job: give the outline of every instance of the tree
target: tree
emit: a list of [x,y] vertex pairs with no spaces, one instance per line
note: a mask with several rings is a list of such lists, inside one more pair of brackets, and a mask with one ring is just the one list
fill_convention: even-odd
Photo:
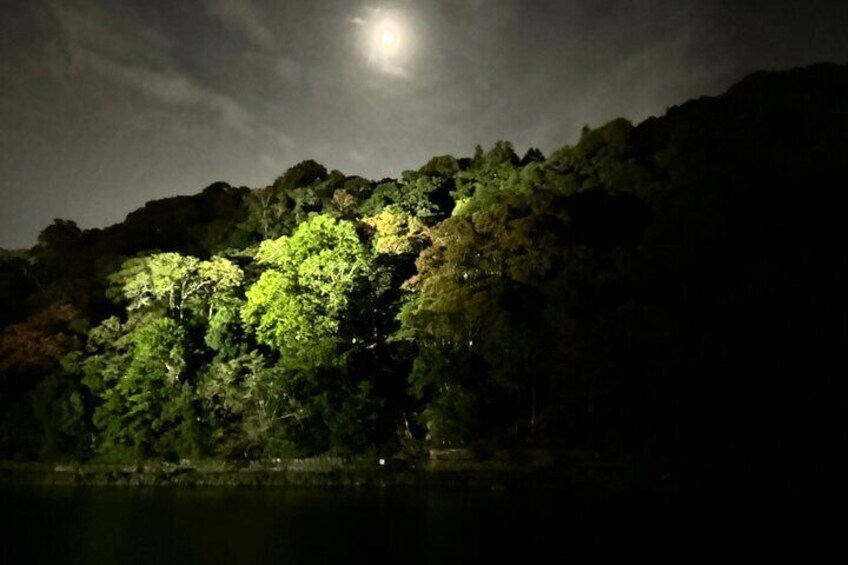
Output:
[[268,267],[247,293],[247,301],[242,311],[242,319],[255,331],[259,341],[275,350],[285,359],[297,364],[322,364],[332,359],[341,340],[340,330],[353,294],[367,283],[371,262],[367,249],[359,239],[353,224],[344,220],[336,220],[328,216],[316,216],[301,224],[292,236],[263,242],[256,256],[257,262]]
[[312,160],[305,160],[290,168],[280,177],[274,182],[273,187],[277,190],[285,192],[304,187],[317,184],[328,177],[327,169],[322,165]]
[[456,188],[454,192],[454,197],[457,201],[469,198],[482,186],[498,187],[515,172],[519,160],[514,151],[511,143],[499,140],[490,151],[484,152],[482,148],[478,146],[469,167],[456,175]]
[[444,155],[431,158],[429,162],[420,169],[421,173],[428,176],[435,177],[451,178],[460,172],[460,166],[458,160],[454,157],[450,155]]
[[536,212],[529,206],[527,197],[503,194],[498,205],[471,215],[457,214],[431,229],[432,245],[423,251],[417,261],[418,273],[404,285],[416,294],[402,309],[399,337],[417,344],[419,354],[411,376],[412,389],[419,397],[429,399],[423,416],[432,440],[438,444],[461,444],[486,433],[516,425],[532,431],[536,418],[539,381],[544,371],[540,362],[547,344],[541,316],[544,306],[538,287],[561,262],[564,249],[559,234],[567,227],[567,217],[559,217],[550,210]]
[[126,261],[120,270],[109,277],[112,287],[109,294],[115,298],[122,297],[127,303],[128,312],[155,310],[165,310],[182,321],[188,309],[210,320],[217,311],[233,303],[237,291],[242,284],[243,273],[233,262],[220,257],[215,257],[208,261],[201,261],[193,257],[172,253],[161,253]]
[[48,279],[63,277],[68,278],[77,278],[85,272],[86,266],[79,258],[83,240],[83,233],[74,221],[69,220],[55,219],[53,224],[44,229],[39,235],[37,244],[31,252],[43,276]]
[[[360,306],[371,294],[371,280],[375,275],[373,258],[351,222],[322,215],[311,218],[299,226],[292,236],[263,242],[256,257],[257,261],[268,268],[248,291],[242,317],[259,342],[269,347],[280,356],[276,366],[286,376],[280,390],[290,391],[289,402],[300,407],[290,414],[299,414],[300,427],[288,427],[289,432],[313,436],[299,441],[315,447],[333,447],[338,450],[350,450],[352,446],[361,446],[372,435],[367,431],[373,424],[376,399],[372,398],[369,374],[352,374],[347,370],[351,357],[361,353],[375,337],[368,323],[351,314],[371,312]],[[304,425],[305,421],[313,422],[312,427]]]
[[30,375],[37,378],[57,367],[66,354],[80,347],[80,335],[84,335],[86,322],[75,308],[66,304],[56,304],[30,317],[23,322],[6,327],[0,334],[0,375]]
[[258,352],[254,351],[228,360],[216,359],[201,373],[197,389],[197,395],[203,406],[204,418],[211,431],[211,440],[214,452],[227,458],[236,459],[295,454],[301,447],[294,442],[301,437],[296,433],[311,413],[298,399],[299,395],[292,379],[280,368],[273,365]]
[[27,299],[37,289],[34,270],[30,257],[24,252],[10,252],[0,249],[0,328],[23,320],[27,314]]
[[356,199],[345,189],[337,189],[334,193],[329,205],[329,209],[332,216],[345,219],[352,219],[355,213],[356,205]]
[[258,234],[261,240],[278,237],[290,232],[295,222],[292,212],[294,204],[287,194],[271,187],[267,187],[253,190],[245,196],[245,201],[248,211],[247,218],[242,226],[244,230]]
[[66,304],[55,304],[21,322],[4,328],[0,333],[0,453],[7,457],[50,458],[64,456],[81,456],[86,449],[85,422],[86,413],[79,380],[73,372],[67,370],[65,360],[69,355],[79,355],[87,323],[76,309]]
[[392,204],[397,209],[432,224],[445,217],[451,212],[454,203],[449,194],[454,186],[453,178],[444,178],[436,175],[432,176],[421,172],[405,171],[401,181],[380,182],[366,201],[360,207],[360,213],[366,216],[375,215]]
[[397,255],[414,255],[421,251],[428,242],[428,230],[426,225],[418,218],[407,213],[395,206],[389,206],[376,215],[365,219],[364,223],[375,230],[374,241],[374,249],[378,254]]
[[93,421],[102,435],[98,450],[106,454],[141,457],[157,455],[169,457],[195,455],[198,448],[195,411],[192,406],[192,387],[188,381],[187,366],[187,336],[185,330],[170,318],[153,318],[136,325],[123,326],[116,320],[108,321],[92,334],[90,348],[101,347],[103,352],[91,356],[84,362],[85,382],[100,401],[95,410]]

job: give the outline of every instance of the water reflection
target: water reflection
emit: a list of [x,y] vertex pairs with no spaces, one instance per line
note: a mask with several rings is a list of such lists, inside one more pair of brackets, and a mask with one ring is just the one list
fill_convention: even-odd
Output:
[[[785,552],[787,542],[802,539],[786,519],[788,506],[771,501],[724,501],[713,498],[694,499],[555,492],[287,489],[149,489],[103,488],[2,490],[3,562],[112,564],[191,563],[401,563],[550,562],[551,555],[563,559],[631,558],[636,554],[672,557],[716,555],[733,546],[736,557],[761,557],[764,552]],[[794,537],[781,539],[775,527],[791,530]],[[827,540],[825,529],[818,532],[819,542]]]

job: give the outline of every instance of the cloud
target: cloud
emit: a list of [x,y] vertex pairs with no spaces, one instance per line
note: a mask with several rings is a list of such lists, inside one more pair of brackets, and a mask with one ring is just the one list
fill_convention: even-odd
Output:
[[262,154],[260,157],[260,163],[270,172],[279,174],[278,173],[284,169],[285,165],[273,157],[267,154]]
[[173,46],[166,37],[149,27],[140,25],[116,12],[108,12],[100,8],[97,3],[83,4],[53,1],[48,4],[63,33],[63,39],[67,47],[74,49],[81,49],[108,55],[117,60],[143,62],[148,65],[165,65],[170,63],[169,49]]
[[440,4],[442,9],[454,15],[467,16],[473,14],[478,10],[483,7],[485,0],[441,0]]
[[205,0],[205,5],[207,12],[233,31],[241,34],[257,46],[268,50],[273,46],[274,40],[273,34],[263,22],[260,12],[251,0]]
[[411,80],[412,77],[409,71],[390,57],[380,53],[373,51],[369,56],[369,63],[381,73],[400,79]]
[[249,133],[256,123],[251,114],[233,99],[203,84],[181,70],[170,55],[171,44],[166,38],[135,22],[124,21],[119,17],[91,6],[74,8],[53,4],[53,10],[63,32],[68,65],[72,76],[89,71],[106,79],[134,90],[162,104],[186,108],[201,108],[218,116],[223,126],[245,133]]
[[[610,55],[607,69],[584,86],[585,107],[582,115],[604,120],[623,114],[635,121],[663,112],[667,106],[702,94],[715,94],[715,77],[726,74],[734,63],[733,59],[716,59],[707,67],[697,64],[697,56],[704,51],[704,46],[717,42],[709,25],[710,12],[692,0],[684,2],[676,0],[663,13],[663,17],[645,24],[644,31],[620,43],[614,56]],[[606,28],[598,27],[594,33],[601,34],[611,43],[618,41],[622,29],[637,16],[630,5],[622,3],[616,6],[607,19]]]
[[275,62],[274,69],[276,74],[288,82],[294,84],[302,81],[305,73],[302,65],[293,59],[286,57],[281,57]]
[[134,89],[162,103],[182,107],[203,107],[219,116],[222,125],[248,134],[254,124],[253,116],[232,99],[202,86],[184,74],[172,71],[160,71],[120,64],[93,53],[82,50],[76,54],[79,61],[83,61],[93,70],[102,76]]
[[350,150],[347,155],[350,160],[359,165],[362,165],[368,162],[368,157],[362,152],[355,150]]

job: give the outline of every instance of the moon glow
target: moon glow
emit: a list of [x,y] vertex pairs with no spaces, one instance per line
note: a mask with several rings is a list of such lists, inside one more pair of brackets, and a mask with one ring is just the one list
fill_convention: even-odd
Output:
[[391,29],[386,28],[382,31],[380,35],[380,43],[383,47],[388,48],[394,46],[397,41],[397,36],[395,32]]
[[363,49],[370,67],[382,74],[402,78],[410,76],[410,66],[413,61],[416,48],[416,34],[402,14],[395,12],[388,12],[381,10],[373,10],[368,17],[361,19],[362,33],[361,37]]

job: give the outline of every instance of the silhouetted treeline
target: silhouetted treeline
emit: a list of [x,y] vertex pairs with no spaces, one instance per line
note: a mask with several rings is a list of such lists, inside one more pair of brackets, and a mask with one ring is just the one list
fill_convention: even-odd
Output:
[[42,232],[34,249],[0,255],[0,444],[5,459],[257,458],[319,453],[414,452],[422,447],[457,446],[480,448],[537,446],[617,452],[668,462],[731,461],[790,472],[836,470],[848,451],[846,255],[838,233],[843,232],[848,171],[848,66],[819,65],[805,69],[752,75],[719,97],[694,100],[634,127],[623,118],[584,133],[578,143],[545,156],[535,148],[520,157],[506,141],[464,159],[441,155],[398,179],[367,180],[304,161],[265,188],[251,189],[216,183],[199,194],[151,202],[114,227],[81,231],[72,221],[58,220]]

